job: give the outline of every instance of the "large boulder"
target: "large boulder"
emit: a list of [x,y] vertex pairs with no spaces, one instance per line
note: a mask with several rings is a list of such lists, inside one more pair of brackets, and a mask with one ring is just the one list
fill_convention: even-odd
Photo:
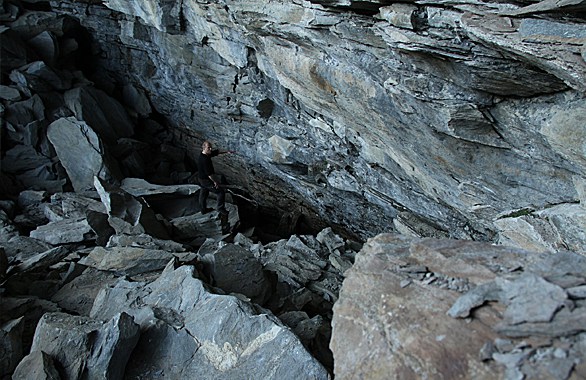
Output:
[[541,254],[467,241],[406,238],[399,235],[383,234],[369,240],[356,258],[356,263],[349,271],[340,293],[340,300],[335,304],[331,345],[335,361],[334,373],[337,379],[438,378],[510,379],[517,378],[580,378],[586,375],[585,348],[583,343],[586,336],[586,310],[582,288],[585,281],[586,258],[575,253]]
[[91,317],[106,321],[121,310],[133,316],[142,328],[141,338],[129,361],[126,374],[132,377],[151,377],[157,374],[173,378],[238,379],[250,377],[268,379],[299,378],[328,379],[329,375],[326,369],[309,354],[295,335],[267,310],[261,309],[236,297],[211,293],[198,278],[193,266],[181,266],[175,270],[172,262],[167,267],[158,279],[149,284],[122,280],[100,292],[91,311]]

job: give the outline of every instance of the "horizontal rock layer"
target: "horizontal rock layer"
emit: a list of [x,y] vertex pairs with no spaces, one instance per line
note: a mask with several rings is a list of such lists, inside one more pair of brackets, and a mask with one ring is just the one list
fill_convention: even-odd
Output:
[[[79,19],[99,41],[101,63],[123,80],[145,89],[156,110],[169,118],[179,143],[195,153],[202,139],[211,139],[239,152],[240,156],[225,162],[224,172],[237,179],[265,206],[272,205],[310,220],[324,219],[345,227],[362,238],[392,227],[409,234],[491,240],[546,250],[583,249],[585,236],[564,230],[556,221],[559,215],[545,215],[544,211],[555,205],[577,206],[584,183],[584,131],[586,67],[584,60],[584,18],[560,14],[565,4],[538,9],[519,7],[518,3],[460,3],[456,2],[395,4],[389,2],[307,1],[145,1],[110,1],[103,5],[53,3],[60,11]],[[584,226],[582,208],[562,217]],[[529,224],[525,238],[511,236],[519,223]],[[287,189],[280,193],[272,190],[274,182]],[[526,215],[511,217],[518,210],[527,210]]]

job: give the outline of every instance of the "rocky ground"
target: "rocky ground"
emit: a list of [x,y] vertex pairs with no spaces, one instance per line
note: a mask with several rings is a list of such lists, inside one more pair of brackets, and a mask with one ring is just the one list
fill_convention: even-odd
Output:
[[[383,233],[363,244],[341,236],[328,226],[312,234],[291,234],[300,224],[298,212],[281,215],[271,229],[261,229],[244,222],[255,201],[247,192],[235,187],[228,196],[228,215],[200,212],[196,203],[199,187],[193,183],[193,153],[177,146],[164,116],[155,111],[147,92],[129,83],[118,86],[83,57],[92,46],[86,30],[72,18],[50,16],[48,2],[1,2],[2,72],[0,91],[2,121],[2,158],[0,216],[0,379],[146,379],[168,378],[241,379],[414,378],[580,379],[586,376],[586,276],[586,259],[574,252],[538,253],[468,241],[418,238]],[[545,210],[558,227],[584,212],[576,202]],[[340,171],[330,170],[325,181],[344,188],[352,181]],[[581,231],[567,227],[563,247],[573,236],[578,247]],[[272,138],[272,144],[287,152],[287,140]],[[526,217],[535,210],[518,210],[511,218]],[[568,84],[579,87],[579,83],[567,77]]]
[[[187,153],[169,143],[165,127],[156,121],[146,95],[129,85],[110,95],[94,86],[76,65],[83,49],[76,35],[80,26],[63,19],[51,23],[28,21],[31,35],[5,27],[2,32],[2,160],[2,200],[0,204],[0,231],[2,359],[0,376],[29,379],[32,373],[51,378],[150,378],[165,377],[185,378],[197,373],[213,378],[241,378],[241,373],[255,373],[264,378],[283,378],[282,374],[311,374],[316,378],[328,378],[334,365],[329,346],[332,303],[336,302],[344,271],[349,268],[361,244],[346,241],[327,228],[316,236],[296,236],[284,239],[241,223],[238,202],[255,202],[234,188],[228,193],[228,216],[213,212],[201,214],[197,204],[199,186],[190,184],[192,175]],[[4,17],[10,19],[21,12],[13,3],[4,3]],[[259,362],[267,363],[259,372]]]

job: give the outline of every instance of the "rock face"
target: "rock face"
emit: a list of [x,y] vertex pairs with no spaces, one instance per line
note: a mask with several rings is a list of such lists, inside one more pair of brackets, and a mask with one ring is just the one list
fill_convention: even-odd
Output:
[[574,253],[540,254],[466,241],[407,238],[399,235],[383,234],[369,240],[357,257],[355,265],[348,272],[340,293],[340,300],[335,304],[331,347],[334,354],[336,379],[439,378],[493,379],[545,378],[577,379],[585,376],[586,307],[584,297],[586,258]]
[[342,226],[363,239],[391,228],[410,235],[488,240],[544,251],[567,249],[584,251],[584,192],[585,180],[584,141],[586,74],[583,6],[582,2],[543,2],[526,6],[518,2],[485,2],[397,3],[377,1],[202,1],[194,2],[143,0],[79,3],[53,2],[54,10],[77,19],[96,38],[101,57],[95,60],[119,80],[108,86],[131,87],[147,94],[155,109],[167,117],[176,137],[173,143],[195,153],[202,139],[210,139],[241,153],[223,162],[223,171],[247,189],[263,208],[276,206],[293,224],[323,220]]

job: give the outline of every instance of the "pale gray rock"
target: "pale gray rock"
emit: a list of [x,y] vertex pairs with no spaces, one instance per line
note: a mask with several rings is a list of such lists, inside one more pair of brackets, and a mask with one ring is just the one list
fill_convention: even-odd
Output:
[[174,256],[170,253],[166,251],[153,249],[147,249],[139,247],[113,247],[107,248],[99,247],[95,247],[88,256],[79,261],[80,264],[92,267],[99,270],[106,271],[133,276],[139,274],[157,271],[161,271]]
[[571,298],[579,299],[583,299],[586,298],[586,285],[581,285],[583,286],[578,286],[566,289],[568,294]]
[[[210,293],[196,275],[193,266],[182,266],[176,269],[171,262],[158,279],[148,285],[121,280],[117,284],[102,291],[96,299],[92,312],[93,317],[107,320],[119,307],[133,309],[126,312],[141,320],[143,330],[142,337],[128,363],[127,373],[136,376],[148,376],[199,377],[208,379],[254,377],[273,379],[294,377],[324,379],[329,378],[326,370],[310,356],[293,333],[268,311],[255,309],[252,305],[235,297]],[[139,301],[128,304],[129,298]],[[258,362],[267,363],[259,367]]]
[[205,214],[197,213],[190,215],[173,218],[169,221],[173,228],[173,235],[175,240],[182,241],[189,243],[198,241],[203,242],[207,238],[219,240],[228,235],[239,222],[239,216],[237,207],[227,202],[225,206],[228,213],[226,218],[216,211],[212,211]]
[[328,249],[330,253],[334,253],[337,249],[343,251],[343,247],[345,246],[345,242],[341,237],[334,233],[331,227],[327,227],[318,233],[316,236],[317,241],[321,243],[321,244],[325,244]]
[[[276,273],[280,281],[288,284],[294,288],[301,288],[310,282],[318,279],[322,276],[323,270],[327,266],[327,261],[320,257],[318,253],[307,245],[300,237],[294,235],[288,240],[283,240],[266,245],[264,250],[261,253],[260,259],[266,269]],[[306,236],[305,239],[311,239],[311,237]]]
[[503,315],[503,321],[511,325],[527,322],[549,322],[557,311],[562,308],[567,298],[566,292],[560,287],[550,283],[539,277],[532,274],[525,274],[512,281],[509,281],[497,278],[496,282],[503,290],[503,302],[508,305],[506,310]]
[[[108,1],[106,7],[125,16],[124,22],[113,22],[101,6],[56,6],[60,12],[73,15],[94,34],[109,58],[100,60],[108,71],[125,74],[125,83],[145,91],[153,108],[168,118],[176,137],[171,146],[184,147],[195,160],[202,139],[210,139],[240,152],[239,156],[217,158],[218,166],[264,207],[278,207],[281,213],[293,211],[291,205],[300,204],[301,219],[320,227],[317,217],[345,227],[362,240],[391,226],[417,236],[434,236],[502,242],[532,249],[532,239],[513,240],[514,226],[501,226],[498,217],[512,211],[530,207],[537,212],[559,204],[575,204],[580,197],[572,176],[585,177],[579,137],[572,140],[570,131],[580,134],[583,121],[585,77],[580,17],[564,10],[580,10],[581,2],[541,2],[524,9],[514,2],[395,4],[379,1],[264,2],[262,7],[251,1],[183,4],[171,1],[133,2]],[[559,250],[566,242],[545,234],[543,246]],[[547,12],[547,16],[536,18],[530,12]],[[562,239],[574,240],[574,233]]]
[[95,241],[96,237],[96,234],[88,222],[84,217],[83,219],[66,219],[59,221],[55,221],[38,227],[34,230],[30,232],[30,237],[43,241],[53,245],[58,245],[72,243],[77,243]]
[[76,192],[83,192],[94,188],[93,182],[94,176],[108,177],[111,173],[106,165],[104,157],[105,153],[102,143],[96,134],[86,122],[77,120],[72,117],[67,118],[62,118],[50,124],[47,133],[49,139],[55,148],[60,161],[67,173]]
[[150,183],[143,179],[139,178],[126,178],[121,181],[120,188],[123,190],[136,197],[167,194],[179,196],[182,195],[193,195],[197,193],[201,186],[188,184],[184,185],[159,185]]
[[94,344],[93,352],[88,364],[92,368],[88,371],[91,378],[112,379],[123,379],[125,374],[126,364],[138,341],[140,335],[139,326],[134,321],[132,317],[125,313],[120,313],[109,321],[105,323]]
[[47,353],[40,351],[33,351],[23,359],[15,370],[12,376],[12,380],[27,380],[32,378],[40,380],[62,380],[56,368],[53,359]]
[[[87,268],[84,272],[60,288],[50,299],[63,310],[73,314],[85,316],[90,316],[90,312],[95,300],[101,289],[110,285],[118,281],[118,276],[110,272],[101,271],[93,268]],[[113,313],[109,318],[111,318],[117,313]]]
[[71,249],[66,246],[59,246],[40,253],[34,255],[28,258],[21,263],[11,268],[10,272],[21,272],[30,271],[47,268],[48,267],[59,262],[64,258],[71,253]]
[[187,250],[183,244],[170,240],[157,239],[147,234],[143,234],[141,235],[115,235],[108,241],[108,247],[141,247],[147,249],[156,249],[165,251],[171,253],[182,253]]
[[[334,373],[337,378],[384,378],[391,372],[397,377],[413,376],[495,378],[548,378],[555,374],[563,379],[581,376],[585,368],[568,366],[568,362],[580,363],[584,350],[579,337],[584,329],[579,322],[585,311],[584,305],[570,301],[564,289],[544,279],[546,272],[557,277],[572,277],[584,267],[583,256],[568,252],[560,255],[542,254],[474,242],[414,238],[398,235],[383,234],[369,240],[357,256],[355,264],[348,272],[334,310],[332,338],[330,346],[334,354]],[[441,279],[446,276],[455,279],[467,279],[470,289],[459,289],[442,286]],[[573,348],[553,356],[553,349],[564,341]],[[552,354],[543,355],[551,348]],[[417,272],[424,275],[413,277]]]
[[15,88],[10,86],[0,85],[0,99],[7,100],[13,102],[21,100],[21,96],[19,91]]
[[52,204],[58,205],[63,213],[63,217],[71,218],[84,217],[87,211],[94,211],[102,213],[106,213],[107,211],[101,200],[90,198],[74,192],[60,192],[52,195],[50,199]]

